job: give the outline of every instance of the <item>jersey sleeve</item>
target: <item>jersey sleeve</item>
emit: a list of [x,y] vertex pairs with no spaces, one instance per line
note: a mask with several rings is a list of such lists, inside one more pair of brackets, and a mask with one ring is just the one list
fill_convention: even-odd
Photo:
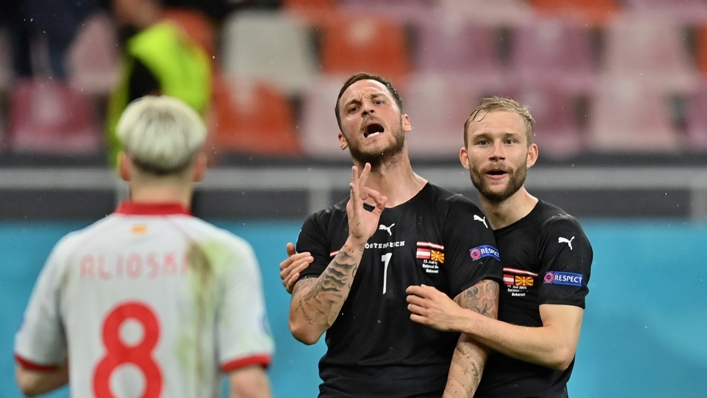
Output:
[[312,277],[318,277],[322,274],[333,258],[330,248],[330,244],[321,221],[322,217],[321,213],[314,213],[304,222],[297,239],[296,248],[297,252],[310,252],[314,260],[308,267],[300,273],[300,280]]
[[60,286],[63,279],[63,270],[62,263],[65,259],[68,249],[66,239],[56,245],[50,254],[40,273],[32,292],[19,330],[16,334],[14,351],[16,360],[26,368],[33,370],[55,370],[67,356],[67,344],[61,311],[61,296]]
[[459,195],[459,198],[455,198],[446,219],[444,228],[445,240],[445,255],[447,259],[445,264],[452,297],[454,297],[463,291],[483,280],[488,279],[500,282],[502,278],[502,267],[500,261],[500,257],[493,232],[479,208]]
[[216,327],[218,350],[218,358],[222,372],[229,372],[247,366],[254,365],[269,366],[274,350],[274,343],[267,317],[260,270],[255,254],[249,243],[239,239],[233,243],[231,256],[227,259],[226,270],[222,281],[223,293],[222,301],[217,314],[217,323]]
[[561,214],[548,219],[541,228],[542,235],[539,254],[541,263],[539,298],[540,304],[558,304],[585,307],[585,298],[589,291],[588,286],[593,258],[593,252],[589,241],[579,223],[575,218],[566,214]]

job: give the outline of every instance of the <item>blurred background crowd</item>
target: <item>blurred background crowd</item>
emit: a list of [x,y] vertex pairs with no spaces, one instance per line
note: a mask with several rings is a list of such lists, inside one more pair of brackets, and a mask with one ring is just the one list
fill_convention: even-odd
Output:
[[[660,156],[675,159],[707,155],[707,0],[306,0],[21,0],[0,2],[0,154],[8,160],[29,155],[91,159],[109,164],[113,118],[133,98],[158,91],[184,97],[209,121],[212,164],[228,164],[232,154],[267,159],[348,159],[336,142],[337,127],[333,109],[338,88],[348,74],[365,69],[389,77],[400,90],[414,129],[408,141],[413,159],[454,159],[462,141],[462,124],[481,96],[492,94],[508,95],[529,106],[537,121],[535,139],[541,150],[541,158],[560,161],[589,156],[620,155]],[[181,48],[169,55],[170,34]]]

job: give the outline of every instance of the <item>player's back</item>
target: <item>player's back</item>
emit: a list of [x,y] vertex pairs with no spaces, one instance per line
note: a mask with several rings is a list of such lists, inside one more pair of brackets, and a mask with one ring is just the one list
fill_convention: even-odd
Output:
[[[272,339],[268,333],[258,265],[250,245],[243,240],[189,215],[177,205],[146,205],[126,204],[113,214],[83,230],[68,236],[53,250],[34,294],[56,294],[58,327],[63,327],[68,350],[72,396],[128,396],[205,397],[218,396],[220,371],[226,371],[245,362],[267,364],[272,350]],[[32,302],[27,314],[32,325],[18,334],[18,346],[38,340],[36,335],[41,329],[33,324]],[[33,301],[51,304],[51,300],[38,300],[33,297]],[[57,345],[49,342],[46,349],[56,349]]]

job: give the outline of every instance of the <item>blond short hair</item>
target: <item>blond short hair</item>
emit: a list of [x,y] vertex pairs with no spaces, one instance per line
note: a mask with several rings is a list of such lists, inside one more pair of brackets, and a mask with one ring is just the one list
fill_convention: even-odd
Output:
[[470,124],[476,120],[480,113],[488,113],[494,111],[507,111],[516,113],[523,118],[526,129],[526,134],[528,141],[528,145],[532,144],[532,138],[535,121],[530,112],[528,107],[523,106],[515,100],[508,98],[494,96],[481,99],[480,103],[472,112],[464,125],[464,140],[465,146],[468,146],[468,139],[467,134]]
[[124,150],[138,168],[146,172],[159,175],[177,173],[187,168],[195,158],[206,139],[206,128],[202,118],[195,110],[181,100],[167,96],[145,96],[130,103],[121,116],[117,125],[117,136]]

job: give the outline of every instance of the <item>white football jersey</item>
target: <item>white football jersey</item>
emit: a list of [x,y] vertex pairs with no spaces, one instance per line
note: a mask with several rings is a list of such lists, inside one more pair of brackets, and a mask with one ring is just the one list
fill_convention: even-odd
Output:
[[53,249],[37,281],[15,342],[15,357],[26,367],[39,370],[56,368],[68,354],[71,397],[218,397],[220,392],[219,374],[250,365],[269,365],[274,345],[267,321],[260,271],[253,249],[245,240],[194,217],[180,205],[126,203],[122,204],[115,213],[80,231],[67,235]]

